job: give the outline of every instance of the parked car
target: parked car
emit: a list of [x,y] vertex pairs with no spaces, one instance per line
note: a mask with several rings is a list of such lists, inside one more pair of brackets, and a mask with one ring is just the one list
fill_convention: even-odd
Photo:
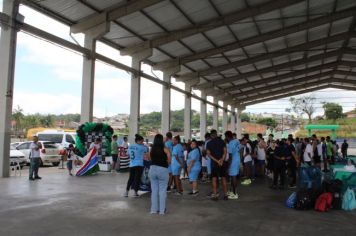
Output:
[[[38,141],[42,144],[42,148],[40,149],[41,165],[42,166],[45,164],[51,164],[54,166],[58,166],[61,160],[60,150],[61,150],[60,146],[54,142],[48,141]],[[31,154],[30,148],[30,144],[33,142],[27,141],[29,142],[24,142],[15,147],[18,150],[24,154],[28,164],[30,163],[30,152]]]
[[76,133],[70,132],[66,132],[59,130],[43,130],[45,131],[39,132],[35,135],[38,136],[39,141],[50,141],[60,145],[61,146],[59,147],[63,149],[68,148],[69,144],[71,144],[75,145],[75,139]]
[[10,163],[13,162],[18,162],[21,168],[23,168],[27,163],[27,161],[24,154],[18,150],[17,150],[12,146],[10,146]]

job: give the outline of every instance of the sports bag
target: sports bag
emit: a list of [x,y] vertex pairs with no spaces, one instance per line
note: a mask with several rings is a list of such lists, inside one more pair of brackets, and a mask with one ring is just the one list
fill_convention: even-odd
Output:
[[309,189],[300,189],[296,194],[296,200],[295,209],[300,210],[307,210],[312,208],[312,199],[310,191],[307,190]]
[[343,198],[342,205],[342,209],[348,211],[350,211],[356,209],[356,202],[355,195],[354,191],[349,188],[348,188],[345,193]]
[[295,208],[295,207],[297,200],[297,193],[295,192],[293,192],[288,198],[286,202],[286,206],[289,208]]
[[317,211],[324,212],[328,211],[332,206],[333,197],[332,193],[324,193],[320,195],[316,201],[314,209]]

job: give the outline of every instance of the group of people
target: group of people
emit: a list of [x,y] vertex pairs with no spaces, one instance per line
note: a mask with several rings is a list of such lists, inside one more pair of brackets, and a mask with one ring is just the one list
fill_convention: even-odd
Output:
[[[271,133],[266,141],[261,134],[257,134],[257,140],[251,141],[247,133],[239,140],[234,132],[228,131],[224,132],[224,139],[215,130],[211,130],[205,137],[205,141],[190,140],[186,143],[182,143],[180,136],[173,136],[169,131],[165,137],[158,133],[154,138],[153,144],[149,147],[144,144],[144,137],[136,135],[134,144],[130,144],[128,148],[128,155],[130,159],[130,173],[124,197],[128,197],[130,188],[134,190],[134,197],[137,197],[145,159],[150,161],[149,177],[151,182],[151,214],[165,214],[167,193],[174,189],[176,195],[183,196],[182,176],[187,175],[191,184],[191,191],[187,194],[195,196],[199,194],[198,180],[212,182],[212,190],[210,196],[212,200],[218,200],[220,196],[219,191],[221,185],[224,200],[233,200],[238,199],[237,187],[239,177],[243,178],[242,185],[250,185],[255,178],[269,176],[273,179],[270,187],[274,189],[284,189],[287,174],[289,178],[288,188],[296,188],[297,168],[303,165],[309,166],[313,165],[320,168],[324,171],[329,171],[329,165],[334,163],[338,152],[336,144],[329,136],[318,139],[315,134],[309,138],[294,138],[290,134],[287,139],[275,140]],[[342,153],[348,152],[343,144]]]

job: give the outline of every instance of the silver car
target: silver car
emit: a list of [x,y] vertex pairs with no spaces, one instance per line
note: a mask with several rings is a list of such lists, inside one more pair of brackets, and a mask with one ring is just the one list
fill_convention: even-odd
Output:
[[[58,166],[61,160],[60,149],[59,145],[53,142],[47,141],[38,141],[42,144],[42,148],[40,149],[41,165],[42,166],[45,164],[51,164],[54,166]],[[28,164],[29,162],[30,164],[30,155],[31,151],[30,148],[31,141],[27,141],[29,142],[24,142],[15,147],[15,148],[24,154]]]

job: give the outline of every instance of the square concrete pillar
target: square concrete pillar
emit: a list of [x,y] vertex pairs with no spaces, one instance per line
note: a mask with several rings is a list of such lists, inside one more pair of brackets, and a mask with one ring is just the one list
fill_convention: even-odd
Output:
[[130,108],[129,131],[129,141],[132,145],[134,143],[135,135],[135,134],[139,133],[140,106],[140,98],[141,92],[140,94],[141,84],[141,78],[139,72],[141,72],[141,62],[152,55],[152,49],[149,49],[142,51],[133,55],[132,56],[132,63],[131,67],[136,70],[137,70],[137,73],[132,74],[131,79],[131,87],[130,104]]
[[17,32],[15,19],[18,13],[18,3],[13,0],[6,0],[2,2],[3,6],[3,13],[7,15],[6,24],[1,25],[0,46],[0,122],[0,177],[9,177],[9,165],[11,130],[11,120],[13,101],[14,76],[15,72],[15,58],[16,54]]
[[[201,140],[203,140],[206,138],[204,137],[207,131],[207,106],[206,102],[202,101],[200,101],[200,132]],[[203,91],[201,91],[201,98],[205,100],[207,99],[207,94]]]
[[[191,96],[186,94],[185,97],[184,117],[184,137],[186,141],[189,139],[191,139]],[[185,85],[185,91],[189,93],[190,95],[191,91],[191,85],[187,83]]]
[[[162,133],[163,135],[167,133],[170,129],[170,122],[171,102],[171,91],[170,86],[162,86],[162,114],[161,127]],[[180,66],[175,66],[177,67],[168,68],[164,70],[163,71],[163,81],[169,83],[167,84],[171,84],[171,76],[176,73],[180,70]]]
[[219,128],[218,121],[218,115],[219,117],[218,110],[218,99],[214,97],[213,103],[216,105],[213,107],[213,126],[212,128],[218,131],[218,126]]
[[95,61],[96,43],[97,39],[101,37],[110,30],[110,22],[105,22],[101,24],[94,27],[90,29],[85,32],[84,47],[90,50],[90,55],[83,55],[82,81],[82,85],[81,108],[81,123],[89,122],[93,122],[93,114],[94,94],[95,72]]
[[222,124],[223,132],[226,132],[228,129],[228,121],[227,108],[227,104],[224,102],[223,108],[224,106],[223,113],[223,117]]

